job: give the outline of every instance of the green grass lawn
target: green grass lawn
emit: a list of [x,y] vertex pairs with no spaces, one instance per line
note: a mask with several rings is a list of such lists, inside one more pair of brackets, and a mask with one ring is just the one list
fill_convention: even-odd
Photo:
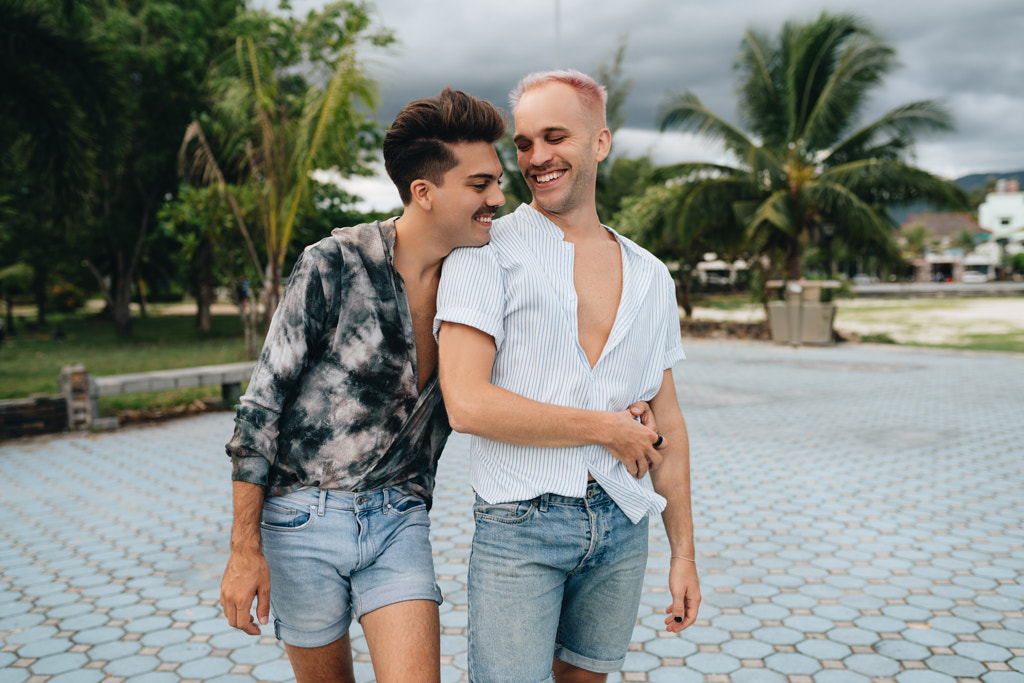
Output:
[[[159,315],[133,319],[134,335],[128,338],[116,338],[112,321],[79,315],[75,316],[50,316],[46,333],[28,331],[26,325],[21,325],[16,336],[7,336],[0,350],[0,399],[26,397],[36,393],[52,394],[58,391],[57,378],[63,365],[82,364],[94,376],[242,361],[246,360],[244,338],[241,321],[237,315],[213,315],[211,333],[203,334],[198,330],[193,316]],[[101,411],[108,414],[122,410],[160,408],[220,397],[220,387],[205,387],[191,390],[112,397],[101,399]],[[52,340],[51,333],[58,324],[65,335],[63,340]]]

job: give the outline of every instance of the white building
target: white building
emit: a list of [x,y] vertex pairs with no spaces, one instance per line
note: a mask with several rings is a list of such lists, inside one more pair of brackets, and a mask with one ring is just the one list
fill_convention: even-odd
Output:
[[996,185],[996,191],[987,195],[984,203],[979,206],[978,213],[978,224],[992,234],[993,240],[1003,238],[1024,230],[1024,193],[1020,192],[1019,181],[1013,180],[999,179]]

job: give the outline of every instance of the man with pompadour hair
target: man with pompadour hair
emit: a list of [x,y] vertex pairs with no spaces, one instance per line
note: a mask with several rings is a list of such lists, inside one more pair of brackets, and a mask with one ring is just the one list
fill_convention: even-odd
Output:
[[437,462],[450,431],[437,376],[437,347],[431,331],[442,261],[455,248],[486,244],[493,215],[505,201],[498,184],[502,171],[493,144],[505,133],[504,115],[491,104],[449,88],[436,97],[419,100],[404,107],[385,137],[383,157],[404,205],[401,217],[339,229],[304,250],[294,266],[250,383],[237,408],[235,433],[226,448],[232,460],[234,515],[230,555],[221,586],[221,603],[230,625],[257,636],[273,608],[275,634],[284,642],[298,683],[354,682],[349,626],[354,616],[362,625],[378,682],[440,681],[438,604],[443,600],[434,575],[428,520]]

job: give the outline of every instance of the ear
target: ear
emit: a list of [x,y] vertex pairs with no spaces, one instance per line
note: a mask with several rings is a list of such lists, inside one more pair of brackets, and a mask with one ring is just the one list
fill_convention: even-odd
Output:
[[432,207],[432,197],[434,186],[430,181],[423,179],[416,179],[410,185],[410,189],[412,200],[415,203],[424,211],[430,211]]
[[597,161],[599,162],[604,160],[610,152],[611,146],[611,134],[608,128],[604,128],[599,131],[597,139],[596,152]]

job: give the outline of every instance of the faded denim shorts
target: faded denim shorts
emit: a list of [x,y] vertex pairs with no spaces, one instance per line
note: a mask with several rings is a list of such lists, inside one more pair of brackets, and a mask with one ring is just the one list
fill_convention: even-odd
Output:
[[468,657],[469,677],[473,683],[551,683],[553,657],[591,672],[609,673],[622,668],[638,611],[648,555],[648,518],[634,525],[597,483],[590,483],[583,499],[547,494],[522,502],[489,504],[478,497],[473,510],[476,522],[469,569]]
[[353,618],[394,603],[410,600],[431,600],[440,604],[443,600],[435,578],[429,535],[429,518],[424,500],[390,489],[357,493],[311,488],[264,500],[260,533],[271,576],[270,602],[277,637],[290,645],[307,648],[324,646],[346,635]]

